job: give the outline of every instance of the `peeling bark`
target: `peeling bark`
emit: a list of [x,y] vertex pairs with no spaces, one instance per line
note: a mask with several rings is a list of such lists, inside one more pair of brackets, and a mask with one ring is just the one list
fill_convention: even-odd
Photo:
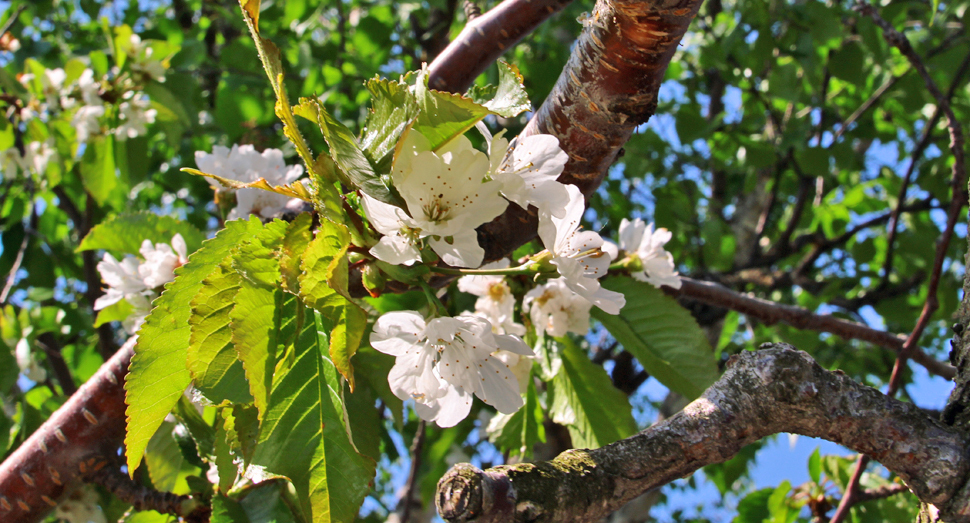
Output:
[[966,432],[931,418],[914,405],[895,400],[838,372],[825,371],[807,354],[784,344],[767,344],[763,349],[733,356],[724,375],[701,396],[676,415],[632,437],[595,450],[571,450],[548,462],[501,466],[482,471],[465,463],[452,468],[439,482],[436,500],[441,516],[449,522],[514,522],[597,521],[642,493],[688,475],[705,465],[726,461],[745,446],[773,433],[786,432],[826,439],[871,456],[902,478],[919,499],[939,506],[950,522],[970,522],[970,497],[966,496],[964,480],[970,470],[970,457],[965,450]]
[[62,496],[69,494],[78,483],[110,463],[105,457],[115,455],[125,434],[124,379],[132,353],[133,342],[124,346],[55,413],[0,465],[0,520],[7,523],[29,523],[38,521],[55,507]]

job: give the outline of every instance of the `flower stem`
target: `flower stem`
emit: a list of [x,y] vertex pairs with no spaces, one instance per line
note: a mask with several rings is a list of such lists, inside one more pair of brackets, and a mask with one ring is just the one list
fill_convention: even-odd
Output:
[[530,261],[520,266],[500,269],[461,269],[446,267],[430,267],[431,271],[441,274],[461,276],[472,275],[497,275],[499,276],[529,274],[537,271],[531,268],[534,264]]

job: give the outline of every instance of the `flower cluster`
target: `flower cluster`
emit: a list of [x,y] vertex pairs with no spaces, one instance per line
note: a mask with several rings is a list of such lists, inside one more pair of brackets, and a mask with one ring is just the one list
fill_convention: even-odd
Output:
[[416,413],[423,419],[436,422],[441,427],[452,427],[468,415],[473,394],[503,413],[513,413],[523,405],[518,379],[502,351],[517,355],[533,356],[531,349],[515,336],[493,333],[490,322],[477,316],[441,317],[428,320],[412,310],[385,314],[378,319],[370,339],[371,345],[377,350],[396,357],[395,364],[388,377],[391,389],[398,398],[414,400]]
[[[288,185],[298,180],[305,173],[301,165],[286,166],[281,150],[269,148],[260,153],[251,145],[234,145],[231,149],[221,146],[214,146],[211,154],[199,151],[195,153],[196,165],[201,171],[228,179],[249,183],[262,178],[272,185]],[[252,214],[268,218],[291,206],[303,206],[301,201],[278,194],[253,188],[237,189],[227,188],[212,178],[206,178],[216,191],[217,200],[231,193],[235,193],[236,205],[229,213],[226,219],[244,218]]]
[[135,334],[142,324],[151,307],[151,301],[158,296],[158,288],[174,279],[174,270],[187,261],[187,246],[181,235],[177,233],[172,239],[171,244],[159,243],[155,244],[148,240],[144,240],[139,250],[142,259],[129,255],[119,261],[110,254],[106,253],[97,268],[108,287],[104,295],[97,299],[94,306],[94,310],[101,310],[124,300],[132,307],[132,311],[123,322],[124,329],[130,334]]

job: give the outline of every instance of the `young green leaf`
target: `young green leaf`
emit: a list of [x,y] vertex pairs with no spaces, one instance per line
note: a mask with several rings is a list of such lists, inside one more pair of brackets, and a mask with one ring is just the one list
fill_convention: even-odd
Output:
[[554,421],[567,426],[575,448],[597,448],[634,434],[638,430],[627,397],[614,387],[605,370],[594,363],[568,339],[563,338],[559,344],[562,360],[562,369],[550,383],[550,415]]
[[498,61],[499,85],[483,87],[474,86],[470,89],[468,94],[471,99],[494,113],[506,118],[510,118],[530,109],[531,105],[524,87],[522,75],[516,66],[503,61]]
[[191,327],[190,343],[187,356],[187,366],[192,375],[195,387],[210,401],[217,404],[227,401],[234,403],[248,403],[253,401],[242,364],[232,343],[230,312],[233,308],[234,299],[240,287],[241,277],[231,266],[231,255],[203,280],[203,287],[190,303],[191,315],[188,320]]
[[348,271],[346,254],[349,243],[349,234],[345,226],[323,219],[315,237],[310,243],[303,256],[300,290],[304,303],[334,321],[334,329],[330,337],[330,355],[339,372],[348,380],[352,391],[354,387],[353,368],[350,361],[359,346],[366,324],[366,313],[351,298],[348,291]]
[[711,349],[704,334],[689,312],[652,285],[625,277],[605,279],[602,284],[604,288],[623,293],[626,298],[626,306],[616,315],[607,314],[595,307],[591,312],[593,317],[600,321],[624,348],[633,354],[648,373],[666,386],[691,400],[696,398],[717,379],[718,373]]
[[282,285],[285,290],[299,296],[299,278],[302,271],[301,266],[302,256],[312,238],[311,228],[314,217],[309,213],[302,213],[290,223],[284,236],[281,248],[280,266],[282,279]]
[[176,280],[166,285],[165,291],[154,303],[154,307],[141,329],[126,379],[127,431],[125,440],[128,469],[132,474],[137,468],[148,441],[176,403],[191,380],[191,375],[186,366],[188,347],[190,343],[191,327],[188,322],[192,310],[186,306],[202,287],[202,281],[230,252],[232,248],[249,239],[263,227],[258,218],[232,221],[212,239],[203,243],[200,249],[191,255],[187,263],[176,270]]
[[161,216],[147,211],[121,214],[111,217],[92,228],[79,245],[76,252],[99,249],[120,253],[137,255],[143,241],[147,239],[153,243],[165,243],[170,244],[175,234],[181,234],[186,243],[189,254],[194,252],[201,244],[205,237],[198,229],[188,223],[171,216]]
[[494,113],[485,107],[468,98],[461,95],[432,90],[427,87],[427,69],[416,75],[414,89],[415,96],[420,112],[413,128],[421,133],[429,142],[432,150],[436,150],[456,137],[465,133],[486,116]]
[[406,83],[376,78],[367,81],[365,85],[372,97],[371,106],[368,117],[361,135],[361,146],[377,173],[389,173],[397,145],[402,136],[418,115],[418,107],[413,95]]
[[369,489],[375,468],[374,462],[358,453],[349,439],[342,418],[342,408],[337,391],[332,391],[327,382],[327,359],[321,357],[323,347],[327,345],[327,334],[318,317],[317,321],[308,321],[297,343],[293,346],[294,358],[293,364],[279,370],[274,377],[267,411],[260,428],[259,440],[252,462],[270,473],[285,476],[294,484],[305,517],[312,522],[352,521]]
[[211,178],[216,180],[225,187],[233,189],[240,189],[255,188],[282,195],[287,197],[300,199],[308,202],[312,202],[313,198],[308,188],[304,186],[302,182],[298,180],[289,185],[273,185],[263,178],[260,178],[252,182],[243,182],[190,168],[182,168],[181,171],[191,174]]
[[283,311],[283,292],[279,286],[280,274],[278,251],[287,226],[287,222],[275,221],[268,224],[250,241],[237,246],[231,257],[233,267],[241,276],[233,307],[229,315],[232,343],[244,368],[255,404],[262,420],[265,414],[277,356],[276,352]]

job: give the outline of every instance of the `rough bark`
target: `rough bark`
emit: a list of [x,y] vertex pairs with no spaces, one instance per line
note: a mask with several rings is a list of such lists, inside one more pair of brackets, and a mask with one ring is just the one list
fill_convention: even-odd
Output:
[[[587,197],[598,187],[623,146],[629,139],[638,125],[645,123],[656,111],[659,88],[669,63],[701,4],[700,0],[609,1],[599,0],[591,16],[583,21],[585,28],[578,40],[569,60],[552,91],[519,137],[542,133],[555,135],[570,158],[559,180],[564,183],[576,184]],[[538,224],[535,209],[526,210],[510,205],[506,213],[479,229],[479,238],[489,260],[499,259],[535,237]]]
[[85,476],[107,466],[106,456],[115,456],[125,433],[124,379],[132,353],[132,342],[124,346],[55,413],[0,465],[0,520],[7,523],[28,523],[38,521],[55,507],[61,496],[68,494]]
[[595,450],[570,450],[547,462],[501,466],[482,471],[468,464],[457,465],[439,481],[436,500],[441,516],[449,522],[511,522],[596,521],[638,495],[688,475],[707,464],[724,462],[746,445],[770,434],[786,432],[827,439],[874,458],[899,476],[920,499],[940,507],[950,522],[970,522],[970,498],[966,494],[965,480],[970,469],[965,432],[931,418],[914,405],[895,400],[838,372],[825,371],[807,354],[781,343],[733,356],[724,375],[701,396],[676,415],[632,437]]

